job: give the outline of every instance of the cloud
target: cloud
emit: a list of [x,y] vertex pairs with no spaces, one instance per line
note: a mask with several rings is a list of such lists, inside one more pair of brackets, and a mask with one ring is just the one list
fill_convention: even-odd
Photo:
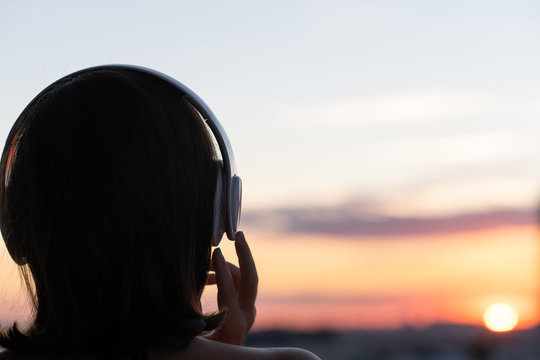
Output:
[[270,229],[283,233],[323,234],[337,236],[357,236],[384,237],[445,234],[459,232],[485,230],[502,226],[517,225],[531,225],[537,222],[535,209],[525,208],[496,209],[458,214],[449,216],[427,217],[405,217],[378,215],[367,212],[360,204],[352,203],[331,207],[292,208],[284,209],[251,211],[243,214],[242,221],[244,225]]
[[449,136],[434,136],[423,138],[413,138],[383,142],[365,145],[362,160],[366,161],[373,159],[379,162],[394,164],[398,163],[402,167],[434,165],[442,166],[459,165],[470,163],[485,163],[489,161],[500,164],[502,160],[513,160],[525,157],[529,154],[533,154],[538,149],[534,137],[526,133],[518,133],[506,131],[492,132],[473,133]]
[[427,92],[410,92],[323,102],[315,104],[299,104],[289,109],[287,113],[281,115],[284,119],[305,122],[311,124],[338,126],[346,126],[382,124],[401,124],[422,123],[438,121],[452,121],[458,119],[482,119],[492,121],[496,119],[535,119],[539,114],[535,97],[525,97],[510,93],[500,93],[478,92],[450,90],[446,91],[435,90]]

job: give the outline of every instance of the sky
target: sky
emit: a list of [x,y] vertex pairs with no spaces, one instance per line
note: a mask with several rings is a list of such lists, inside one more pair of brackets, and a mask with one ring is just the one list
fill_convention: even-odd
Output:
[[[45,86],[64,75],[84,67],[110,63],[128,63],[150,67],[175,77],[199,94],[219,117],[232,142],[244,188],[242,227],[254,250],[261,279],[256,328],[383,328],[448,322],[480,324],[483,310],[492,302],[507,301],[519,310],[523,327],[539,321],[538,237],[535,216],[540,202],[539,120],[540,4],[534,1],[212,1],[127,1],[105,2],[33,1],[17,2],[0,0],[0,138],[5,139],[11,126],[26,104]],[[0,319],[20,316],[21,295],[15,269],[4,249],[0,249]],[[221,245],[229,258],[234,259],[231,243]],[[205,298],[212,309],[212,291]]]

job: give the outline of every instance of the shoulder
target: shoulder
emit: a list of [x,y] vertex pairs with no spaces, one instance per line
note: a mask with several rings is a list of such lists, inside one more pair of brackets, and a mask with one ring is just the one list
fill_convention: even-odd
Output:
[[303,349],[295,348],[270,348],[266,349],[270,354],[270,360],[320,360],[320,358],[308,351]]
[[[204,358],[209,359],[232,360],[320,360],[317,356],[306,350],[295,348],[254,348],[225,344],[200,338],[195,338],[188,347],[179,351],[170,351],[156,350],[152,351],[151,358],[158,360],[176,360],[180,359],[187,360],[192,360]],[[24,353],[9,351],[0,351],[0,360],[63,360],[59,358],[48,358],[44,356],[34,356]],[[75,357],[78,360],[92,360],[89,358]]]
[[181,357],[184,359],[191,359],[190,355],[195,355],[194,358],[200,358],[201,355],[208,359],[213,358],[223,360],[286,360],[320,360],[317,356],[308,351],[295,348],[254,348],[225,344],[200,338],[196,338],[184,352]]

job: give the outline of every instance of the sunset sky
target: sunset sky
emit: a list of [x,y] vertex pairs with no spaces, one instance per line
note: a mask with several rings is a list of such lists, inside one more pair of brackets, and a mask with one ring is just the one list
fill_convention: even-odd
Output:
[[[153,1],[114,1],[69,2],[64,1],[0,1],[0,139],[5,139],[12,124],[27,103],[48,84],[66,74],[88,66],[111,63],[130,63],[157,69],[187,84],[208,103],[229,133],[244,186],[244,208],[242,226],[256,258],[261,281],[256,328],[337,329],[424,326],[441,322],[481,324],[485,307],[498,301],[513,305],[520,314],[520,327],[530,327],[540,320],[539,240],[536,215],[540,199],[540,68],[540,3],[533,1],[271,1]],[[23,299],[15,267],[1,244],[0,249],[0,320],[24,317],[17,305]],[[225,239],[222,246],[227,257],[234,259],[233,246]],[[212,289],[203,299],[208,310],[214,308]]]

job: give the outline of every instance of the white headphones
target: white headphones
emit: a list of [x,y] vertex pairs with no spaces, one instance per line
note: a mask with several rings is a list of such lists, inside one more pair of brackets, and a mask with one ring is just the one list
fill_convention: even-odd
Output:
[[217,247],[225,231],[229,240],[234,240],[239,224],[241,213],[242,183],[241,179],[237,174],[236,162],[234,156],[233,150],[225,131],[216,117],[208,106],[199,96],[186,86],[175,79],[160,72],[151,69],[138,66],[128,65],[104,65],[95,67],[84,69],[74,74],[95,70],[122,69],[137,71],[159,78],[166,81],[177,88],[202,116],[217,141],[222,158],[221,169],[218,173],[218,178],[216,188],[214,206],[214,216],[213,245]]
[[[214,214],[213,237],[212,242],[215,247],[219,244],[225,232],[230,240],[234,240],[239,224],[241,212],[242,183],[241,179],[237,174],[236,164],[232,148],[225,132],[218,120],[211,110],[200,97],[186,86],[178,81],[162,73],[148,68],[131,65],[102,65],[81,70],[67,76],[72,77],[81,74],[98,70],[124,70],[140,72],[163,80],[177,88],[184,96],[184,97],[200,114],[216,140],[223,161],[216,160],[220,163],[220,170],[218,172],[214,204]],[[64,81],[65,77],[46,88],[42,93],[46,91],[60,82]],[[13,258],[20,265],[26,263],[26,258],[18,259]],[[41,92],[36,98],[40,98]]]

